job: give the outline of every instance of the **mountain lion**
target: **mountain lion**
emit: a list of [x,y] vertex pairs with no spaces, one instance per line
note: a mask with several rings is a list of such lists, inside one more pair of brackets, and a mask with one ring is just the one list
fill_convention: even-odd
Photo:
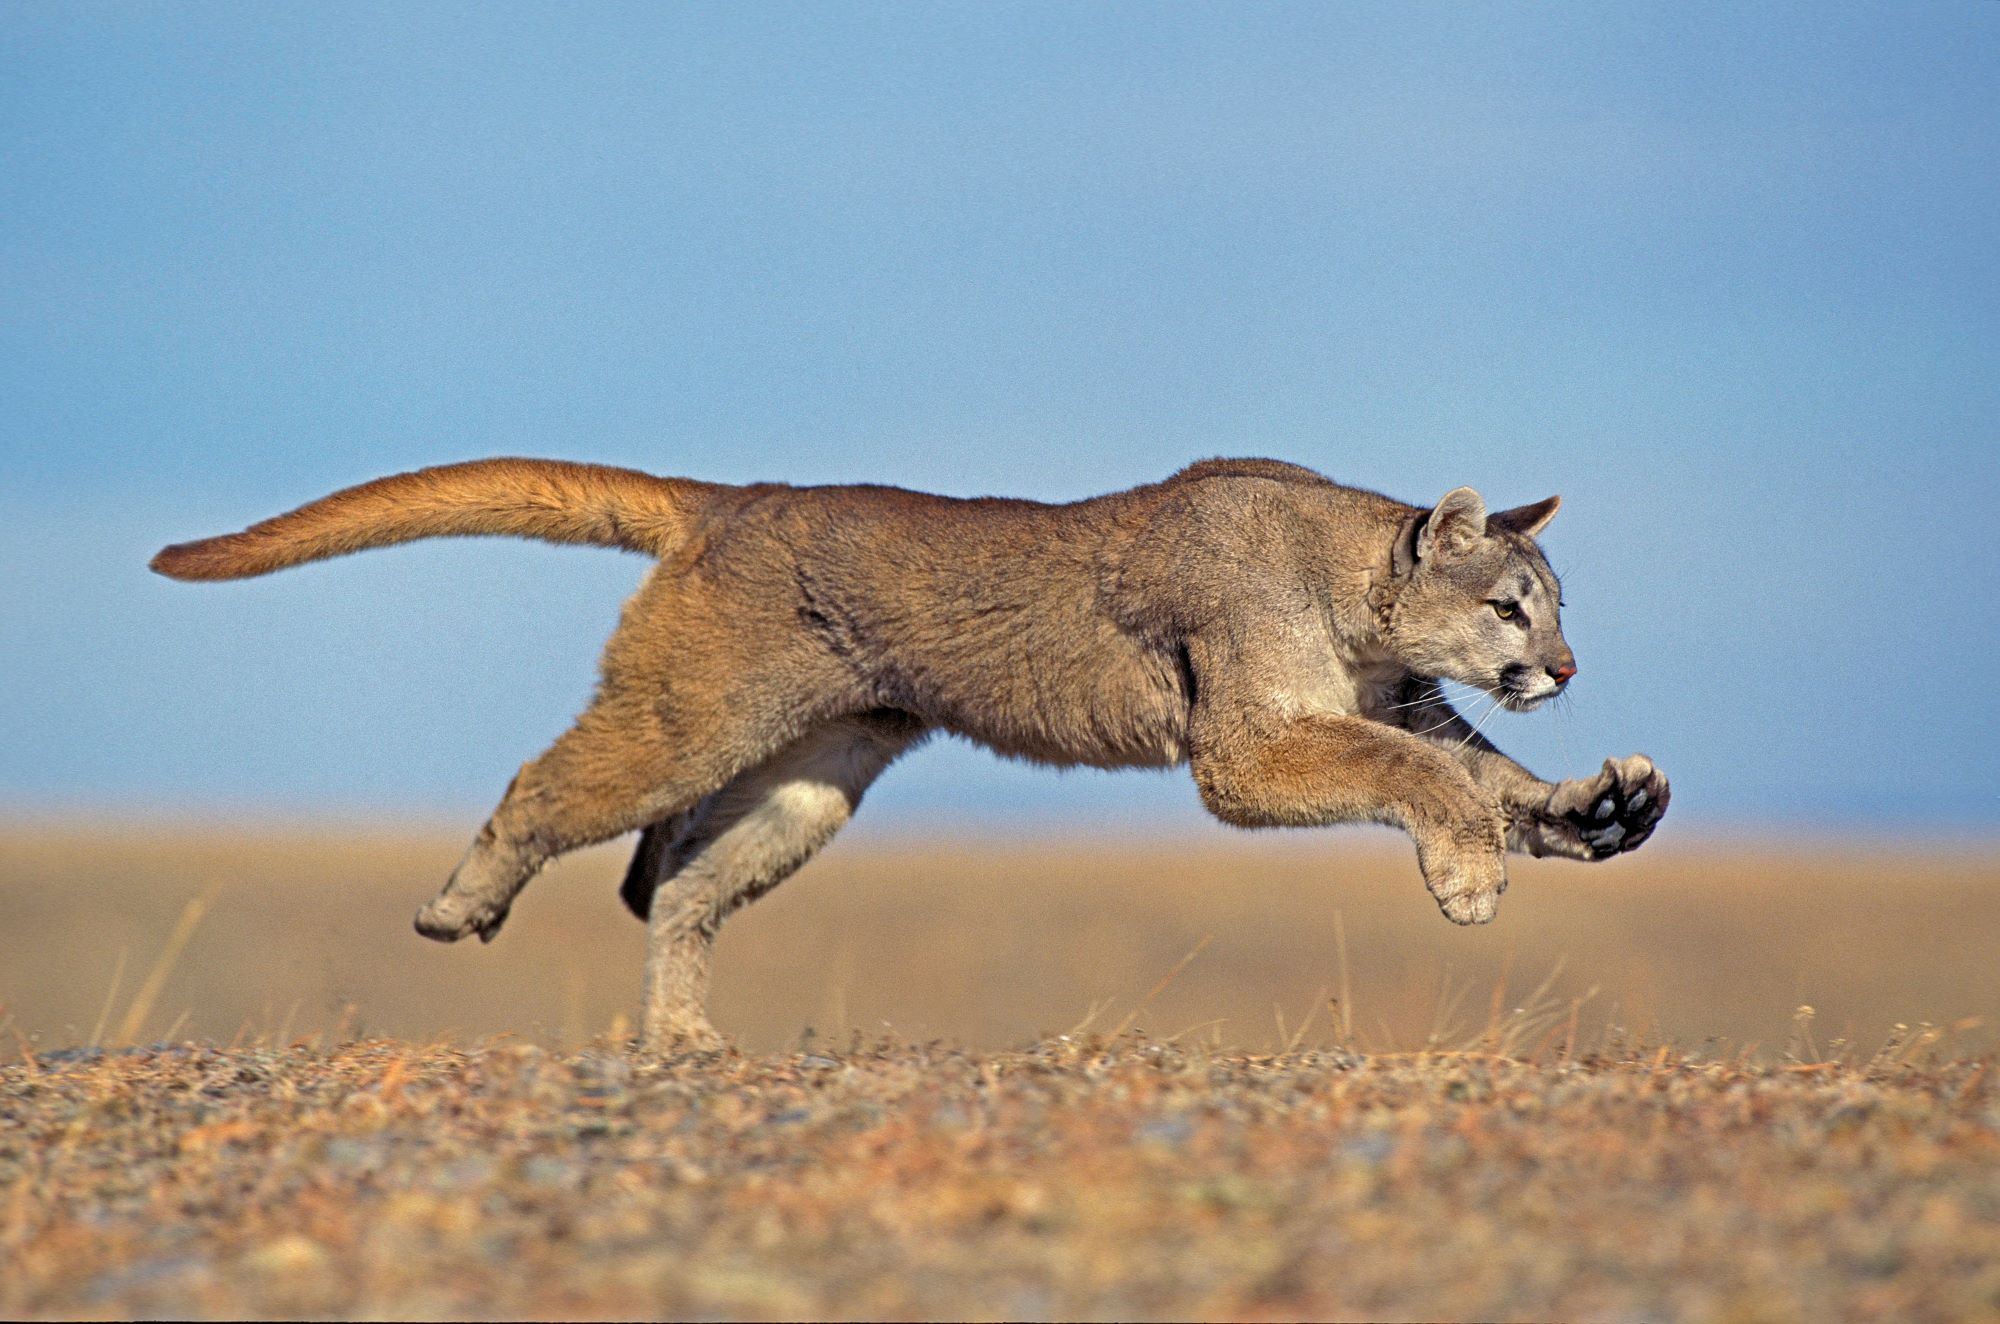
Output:
[[1506,887],[1506,850],[1598,861],[1641,845],[1668,807],[1669,783],[1644,755],[1608,760],[1594,776],[1550,784],[1508,759],[1449,706],[1440,679],[1476,686],[1513,711],[1530,710],[1561,691],[1578,668],[1559,627],[1560,586],[1534,540],[1558,510],[1558,497],[1493,514],[1463,486],[1425,510],[1274,460],[1204,460],[1161,482],[1069,504],[939,497],[886,486],[721,485],[568,462],[492,458],[376,479],[233,534],[165,548],[151,566],[179,580],[236,579],[370,547],[440,535],[507,534],[619,547],[658,558],[608,642],[593,703],[545,753],[523,766],[443,890],[415,918],[418,931],[439,941],[495,936],[521,888],[553,856],[633,830],[642,832],[622,896],[651,927],[642,1029],[647,1048],[718,1046],[705,1009],[710,948],[722,919],[797,871],[849,819],[867,787],[897,757],[939,729],[1038,763],[1116,768],[1188,764],[1206,807],[1242,827],[1376,821],[1408,831],[1430,893],[1455,923],[1489,922]]

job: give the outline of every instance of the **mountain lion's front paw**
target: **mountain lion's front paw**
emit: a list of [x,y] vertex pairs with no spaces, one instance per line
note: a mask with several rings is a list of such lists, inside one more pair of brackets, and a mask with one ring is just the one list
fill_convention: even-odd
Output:
[[416,916],[415,929],[424,936],[440,942],[454,942],[477,933],[483,942],[491,942],[505,921],[510,907],[505,904],[452,891],[448,888],[423,907]]
[[1669,780],[1642,754],[1607,760],[1597,776],[1561,782],[1550,796],[1545,812],[1574,836],[1587,859],[1600,860],[1635,848],[1649,837],[1666,811],[1670,798]]
[[1508,885],[1499,843],[1473,845],[1452,841],[1419,844],[1419,861],[1428,889],[1447,918],[1460,925],[1489,923],[1496,916],[1499,898]]

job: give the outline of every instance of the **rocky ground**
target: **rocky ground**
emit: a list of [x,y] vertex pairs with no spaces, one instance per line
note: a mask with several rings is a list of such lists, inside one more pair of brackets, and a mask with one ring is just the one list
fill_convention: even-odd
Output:
[[567,1054],[499,1039],[460,1049],[368,1040],[329,1048],[45,1050],[0,1069],[0,1314],[36,1316],[1230,1317],[1677,1319],[2000,1319],[2000,1096],[1983,1061],[1924,1061],[1896,1044],[1865,1061],[1758,1064],[1627,1047],[1532,1062],[1481,1052],[1243,1056],[1127,1038],[1057,1040],[1030,1051],[977,1056],[937,1046],[856,1043],[781,1056],[647,1060],[606,1045]]

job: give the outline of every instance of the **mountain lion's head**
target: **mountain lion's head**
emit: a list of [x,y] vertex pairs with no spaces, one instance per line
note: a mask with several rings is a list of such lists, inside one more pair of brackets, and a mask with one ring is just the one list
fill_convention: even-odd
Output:
[[1513,710],[1526,712],[1558,693],[1578,668],[1559,627],[1560,583],[1533,539],[1557,513],[1559,497],[1489,515],[1479,494],[1463,486],[1447,494],[1432,511],[1418,513],[1403,529],[1394,552],[1394,568],[1399,584],[1384,630],[1386,642],[1404,664],[1420,675],[1453,680],[1485,690]]

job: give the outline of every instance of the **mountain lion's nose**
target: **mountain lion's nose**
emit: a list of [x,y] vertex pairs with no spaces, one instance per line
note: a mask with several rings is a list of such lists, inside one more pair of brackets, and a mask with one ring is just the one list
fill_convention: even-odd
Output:
[[1573,661],[1566,661],[1558,665],[1547,668],[1548,674],[1559,684],[1565,683],[1577,672],[1577,668]]

